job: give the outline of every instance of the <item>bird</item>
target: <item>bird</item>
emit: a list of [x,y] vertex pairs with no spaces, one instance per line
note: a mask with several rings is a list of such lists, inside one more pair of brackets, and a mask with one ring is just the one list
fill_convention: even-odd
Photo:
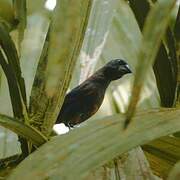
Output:
[[73,89],[66,95],[62,106],[58,115],[58,117],[55,124],[64,123],[67,127],[72,128],[88,119],[97,112],[101,105],[103,101],[105,93],[107,88],[111,82],[112,81],[120,79],[124,75],[132,72],[128,64],[125,60],[119,59],[113,59],[106,64],[87,79],[79,85]]

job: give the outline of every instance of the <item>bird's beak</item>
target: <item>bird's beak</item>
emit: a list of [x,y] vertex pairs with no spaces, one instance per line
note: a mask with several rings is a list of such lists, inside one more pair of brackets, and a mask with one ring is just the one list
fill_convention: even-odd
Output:
[[132,73],[132,72],[128,64],[125,65],[120,67],[119,70],[121,70],[122,72],[122,70],[127,74],[128,73]]
[[127,73],[132,73],[132,72],[128,64],[125,65],[125,66],[127,70]]

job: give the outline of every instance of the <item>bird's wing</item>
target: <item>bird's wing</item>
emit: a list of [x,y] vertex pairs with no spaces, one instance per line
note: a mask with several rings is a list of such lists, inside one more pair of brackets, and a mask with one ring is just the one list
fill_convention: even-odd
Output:
[[76,103],[77,100],[82,97],[86,90],[87,89],[84,89],[79,86],[77,86],[77,87],[71,90],[66,96],[64,100],[63,106],[66,106],[73,103]]
[[91,83],[84,83],[80,85],[70,91],[66,96],[64,101],[64,105],[67,105],[72,103],[78,100],[83,99],[88,96],[90,96],[95,93],[96,93],[96,87]]
[[95,86],[91,83],[85,83],[75,88],[66,95],[64,102],[61,109],[56,123],[62,123],[62,122],[66,124],[71,121],[73,120],[72,124],[77,124],[78,121],[79,123],[85,119],[87,119],[92,113],[88,111],[93,111],[94,113],[94,106],[93,108],[94,101],[96,102],[97,91],[96,86]]

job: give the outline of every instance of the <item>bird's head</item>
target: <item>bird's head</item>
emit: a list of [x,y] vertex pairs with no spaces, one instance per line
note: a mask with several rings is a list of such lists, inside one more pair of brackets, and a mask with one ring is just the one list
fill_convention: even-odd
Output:
[[120,78],[124,75],[129,73],[133,73],[132,72],[129,67],[127,63],[123,60],[119,59],[115,59],[113,60],[112,60],[106,64],[103,68],[104,69],[104,73],[105,77],[109,79],[110,80],[116,80]]

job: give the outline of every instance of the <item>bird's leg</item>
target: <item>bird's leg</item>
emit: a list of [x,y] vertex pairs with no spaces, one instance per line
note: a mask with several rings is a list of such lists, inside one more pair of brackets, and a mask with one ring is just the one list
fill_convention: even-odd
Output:
[[73,128],[73,127],[70,123],[69,121],[67,124],[67,126],[69,129],[69,130]]

